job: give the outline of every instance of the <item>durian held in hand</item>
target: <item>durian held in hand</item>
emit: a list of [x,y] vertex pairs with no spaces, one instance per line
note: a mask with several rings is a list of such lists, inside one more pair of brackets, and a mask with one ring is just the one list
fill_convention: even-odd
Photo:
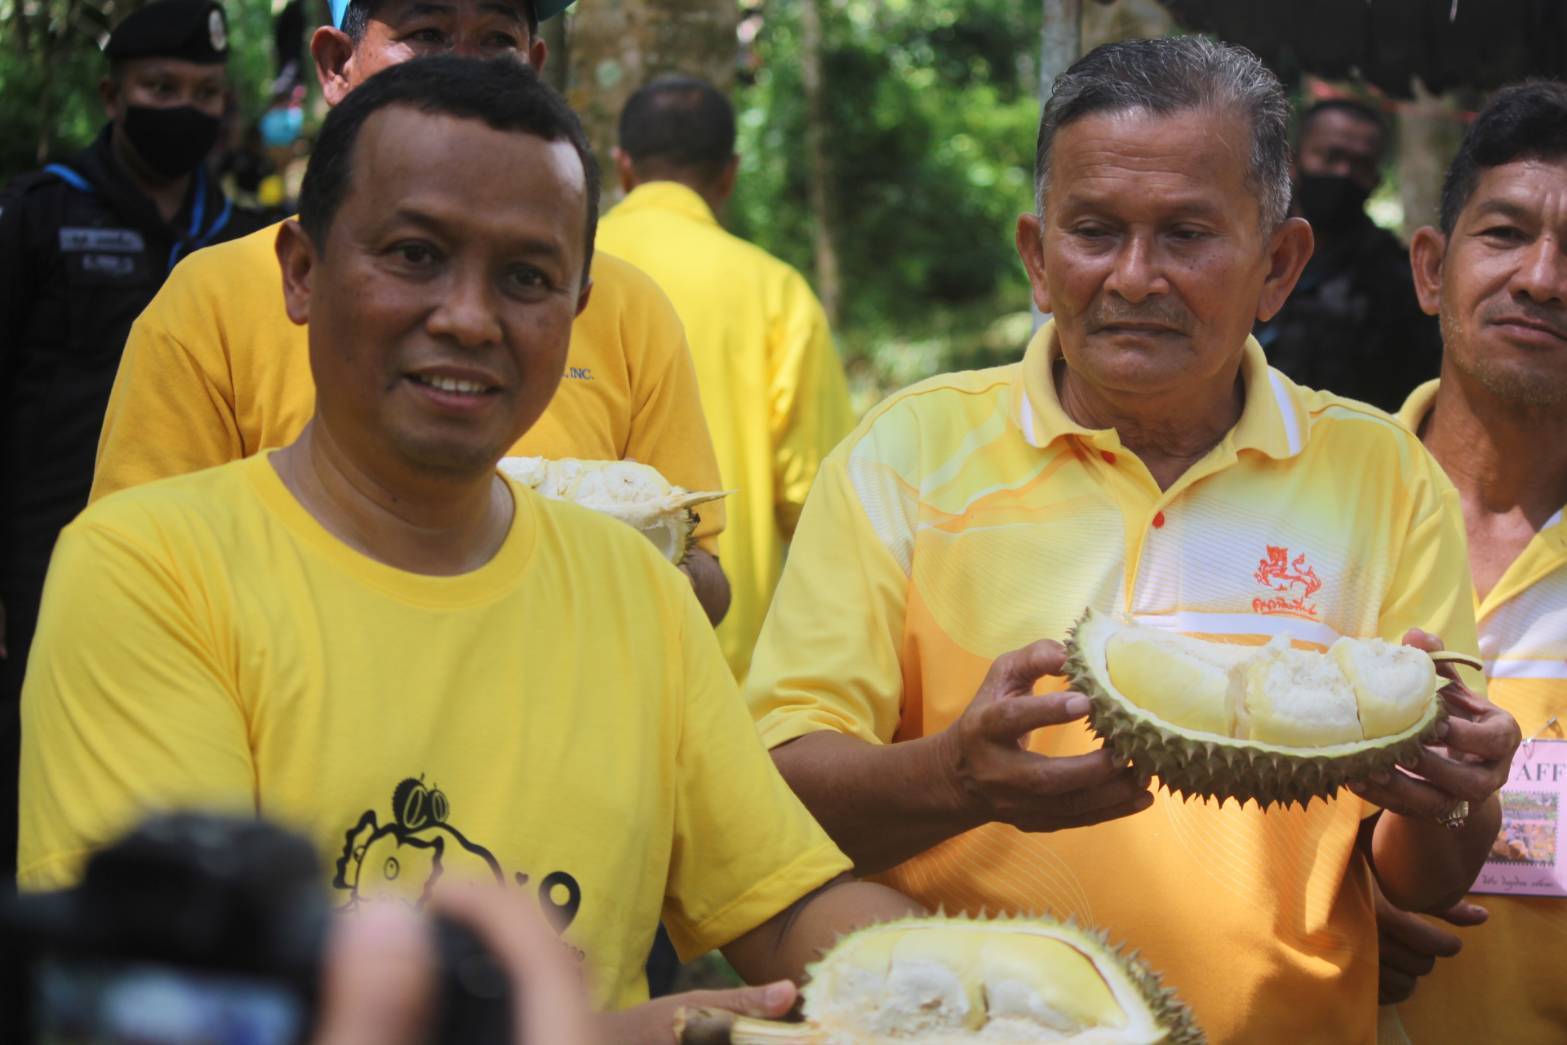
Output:
[[1343,785],[1395,767],[1438,738],[1438,724],[1446,713],[1433,660],[1455,660],[1479,667],[1475,659],[1452,653],[1432,653],[1375,639],[1339,638],[1325,653],[1294,648],[1281,636],[1260,647],[1205,641],[1133,623],[1089,609],[1075,627],[1067,645],[1066,672],[1074,689],[1091,699],[1090,725],[1109,747],[1180,795],[1288,804],[1329,796]]
[[695,542],[694,531],[700,518],[693,508],[726,496],[732,491],[691,492],[669,483],[655,468],[634,461],[550,460],[540,457],[505,457],[499,463],[499,470],[550,499],[568,501],[619,519],[646,535],[666,558],[677,565],[684,560]]
[[846,935],[810,969],[804,992],[804,1023],[779,1023],[702,1010],[681,1012],[676,1036],[687,1045],[717,1040],[742,1045],[860,1045],[1058,1042],[1080,1045],[1199,1045],[1205,1040],[1188,1010],[1137,957],[1114,949],[1101,934],[1045,918],[979,919],[935,917],[876,924]]

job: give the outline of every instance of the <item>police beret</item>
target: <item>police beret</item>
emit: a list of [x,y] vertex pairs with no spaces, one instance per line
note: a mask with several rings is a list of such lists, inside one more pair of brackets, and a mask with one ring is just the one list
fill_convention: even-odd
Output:
[[[542,21],[559,14],[572,4],[576,0],[531,0],[537,20]],[[338,28],[342,27],[344,17],[352,0],[329,0],[330,10],[333,25]]]
[[226,60],[228,48],[226,19],[222,8],[212,0],[157,0],[126,17],[113,31],[104,50],[106,56],[113,59],[152,57],[174,58],[199,63],[218,63]]

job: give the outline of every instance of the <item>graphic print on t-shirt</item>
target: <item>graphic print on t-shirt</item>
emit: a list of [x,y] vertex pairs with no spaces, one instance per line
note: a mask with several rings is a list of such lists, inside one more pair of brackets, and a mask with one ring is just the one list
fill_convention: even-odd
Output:
[[[435,783],[427,785],[422,774],[418,779],[405,778],[392,791],[392,821],[382,824],[373,808],[364,812],[355,825],[346,831],[343,848],[337,860],[333,886],[348,893],[340,907],[349,910],[365,902],[399,901],[418,907],[424,905],[438,881],[446,874],[461,882],[508,884],[508,876],[490,850],[471,840],[449,822],[451,802]],[[576,916],[582,898],[580,885],[570,873],[556,870],[538,882],[538,903],[558,932],[564,930]],[[530,885],[530,875],[515,871],[509,878],[519,886]]]

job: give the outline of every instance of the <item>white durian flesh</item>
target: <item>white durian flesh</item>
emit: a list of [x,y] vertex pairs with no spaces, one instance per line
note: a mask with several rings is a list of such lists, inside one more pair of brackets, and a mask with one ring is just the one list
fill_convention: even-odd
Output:
[[1090,724],[1107,745],[1177,794],[1290,804],[1330,795],[1344,784],[1393,767],[1436,737],[1436,726],[1445,713],[1432,655],[1378,639],[1339,638],[1325,653],[1293,648],[1282,636],[1261,647],[1202,641],[1088,610],[1069,638],[1066,672],[1074,689],[1091,698]]
[[684,560],[694,542],[693,534],[699,518],[694,507],[726,496],[728,491],[691,492],[669,483],[655,468],[635,461],[602,461],[532,457],[505,457],[498,464],[502,472],[548,498],[570,502],[618,518],[649,538],[666,558],[677,564]]
[[1117,951],[1102,934],[1046,918],[983,919],[932,917],[878,924],[847,934],[811,969],[804,991],[804,1024],[787,1024],[740,1018],[729,1032],[733,1045],[875,1045],[907,1042],[928,1044],[1057,1042],[1078,1045],[1191,1045],[1205,1041],[1186,1008],[1136,956]]

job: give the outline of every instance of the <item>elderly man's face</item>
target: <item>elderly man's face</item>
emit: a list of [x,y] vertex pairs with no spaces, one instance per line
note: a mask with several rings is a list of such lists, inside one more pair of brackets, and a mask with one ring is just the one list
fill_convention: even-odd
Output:
[[312,244],[295,223],[288,223],[279,245],[290,317],[308,324],[319,417],[335,440],[380,475],[391,469],[458,476],[484,474],[541,415],[562,377],[572,323],[587,295],[581,292],[587,199],[583,167],[571,144],[492,129],[481,122],[394,106],[372,115],[361,129],[353,154],[352,179],[323,244]]
[[1484,170],[1446,241],[1435,229],[1422,228],[1411,243],[1417,290],[1424,310],[1439,315],[1448,363],[1503,400],[1523,405],[1556,406],[1567,402],[1567,160],[1524,159]]
[[335,106],[347,93],[381,70],[416,57],[448,53],[478,58],[510,56],[541,69],[548,53],[544,42],[530,34],[524,0],[383,0],[371,16],[361,39],[353,43],[340,31],[327,26],[318,29],[311,43],[326,101]]
[[1240,115],[1192,110],[1162,116],[1139,111],[1092,115],[1070,123],[1056,133],[1043,226],[1027,215],[1019,223],[1019,245],[1041,309],[1053,313],[1058,340],[1070,368],[1103,390],[1131,394],[1170,393],[1233,371],[1254,321],[1278,310],[1305,261],[1279,247],[1286,231],[1309,254],[1309,231],[1297,220],[1269,236],[1262,231],[1257,197],[1247,182],[1250,130]]

